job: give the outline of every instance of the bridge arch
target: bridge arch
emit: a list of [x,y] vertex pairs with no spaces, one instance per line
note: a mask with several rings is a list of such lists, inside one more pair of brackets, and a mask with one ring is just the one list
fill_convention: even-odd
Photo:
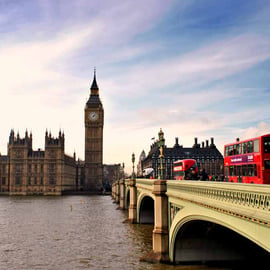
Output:
[[243,224],[235,217],[231,217],[225,214],[218,217],[218,218],[208,213],[204,214],[200,211],[196,212],[193,208],[192,215],[187,213],[187,209],[184,208],[177,213],[172,223],[170,230],[170,246],[169,251],[170,260],[175,263],[191,261],[230,261],[245,260],[249,259],[256,254],[255,256],[266,257],[269,259],[269,254],[262,240],[258,239],[258,236],[253,234],[259,231],[256,224],[250,224],[250,226],[244,226],[247,224]]
[[137,219],[138,223],[143,224],[154,224],[154,198],[153,196],[149,196],[149,194],[140,194],[137,205]]
[[130,188],[128,187],[126,187],[125,192],[125,209],[129,209],[130,203]]

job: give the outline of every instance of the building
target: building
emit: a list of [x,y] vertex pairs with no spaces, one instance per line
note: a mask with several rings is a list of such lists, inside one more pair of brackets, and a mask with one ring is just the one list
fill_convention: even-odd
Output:
[[94,78],[90,90],[90,95],[88,100],[85,106],[84,114],[85,132],[85,176],[84,189],[88,191],[96,193],[103,189],[103,166],[102,168],[103,160],[103,136],[104,116],[104,112],[103,107],[101,101],[99,97],[99,88],[96,81],[96,72],[94,72]]
[[146,156],[145,151],[143,150],[140,155],[139,157],[139,161],[137,167],[137,174],[138,176],[142,176],[143,174],[143,161],[145,160]]
[[11,130],[9,138],[7,155],[0,155],[0,191],[2,194],[17,195],[33,195],[37,194],[44,195],[59,195],[73,191],[84,191],[93,193],[97,193],[103,190],[104,183],[103,180],[103,138],[104,112],[102,104],[99,97],[99,90],[96,79],[96,70],[90,90],[90,95],[84,109],[85,139],[85,161],[80,160],[76,161],[76,156],[71,157],[65,154],[65,137],[63,132],[59,131],[59,136],[54,138],[46,130],[45,137],[45,150],[39,150],[36,151],[32,149],[32,134],[29,135],[26,130],[25,137],[21,138],[18,132],[16,137],[13,130]]
[[119,181],[117,180],[122,179],[125,177],[124,172],[124,164],[121,165],[120,163],[118,164],[108,164],[110,165],[104,164],[103,167],[103,185],[106,190],[107,191],[111,190],[112,183],[115,181]]
[[[163,151],[164,158],[163,159],[163,168],[165,168],[165,179],[173,179],[173,163],[178,160],[185,159],[196,159],[199,169],[204,169],[209,175],[213,175],[218,176],[223,174],[223,156],[216,147],[214,143],[214,138],[211,138],[211,143],[207,140],[200,145],[197,138],[194,139],[194,145],[191,147],[184,147],[179,144],[179,139],[175,137],[175,143],[173,147],[167,147],[165,144]],[[140,177],[143,169],[150,168],[154,168],[155,178],[159,177],[158,176],[158,169],[160,165],[159,151],[158,142],[156,141],[150,146],[150,150],[147,156],[142,160],[140,158],[138,166],[141,169],[136,173]],[[141,155],[143,157],[143,151]],[[164,135],[161,129],[162,134]]]
[[65,143],[65,135],[60,130],[58,138],[53,138],[46,130],[45,137],[45,150],[40,150],[34,151],[32,148],[32,134],[28,135],[27,130],[25,133],[25,137],[21,138],[18,132],[17,137],[11,129],[8,145],[8,154],[5,156],[0,156],[0,189],[1,193],[12,195],[33,195],[37,194],[48,195],[61,195],[63,192],[71,190],[76,190],[76,160],[75,153],[73,157],[69,156],[64,153]]

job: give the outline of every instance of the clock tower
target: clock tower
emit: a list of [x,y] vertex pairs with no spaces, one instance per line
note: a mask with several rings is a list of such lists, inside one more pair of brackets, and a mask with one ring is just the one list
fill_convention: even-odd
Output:
[[85,107],[84,113],[85,131],[85,190],[95,193],[99,192],[103,186],[103,136],[104,116],[104,112],[103,107],[101,101],[99,97],[99,89],[96,80],[96,70],[94,70],[94,76],[92,84],[90,90],[90,95]]

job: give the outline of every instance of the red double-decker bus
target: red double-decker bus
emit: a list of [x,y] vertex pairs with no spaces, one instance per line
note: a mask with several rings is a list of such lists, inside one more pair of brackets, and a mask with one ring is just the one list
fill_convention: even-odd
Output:
[[232,182],[246,183],[263,184],[270,184],[270,134],[266,134],[259,137],[241,141],[238,138],[235,143],[228,144],[224,146],[224,171],[225,181]]
[[183,160],[179,160],[174,162],[173,165],[173,175],[175,180],[197,180],[198,178],[198,168],[196,160],[192,159],[185,159]]

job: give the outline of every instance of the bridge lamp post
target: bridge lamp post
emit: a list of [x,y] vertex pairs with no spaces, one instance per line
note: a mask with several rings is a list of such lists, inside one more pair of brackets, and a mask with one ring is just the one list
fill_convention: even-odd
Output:
[[158,169],[159,175],[158,174],[158,179],[162,180],[164,179],[164,175],[163,160],[164,157],[163,152],[164,145],[165,141],[164,138],[164,134],[161,128],[160,131],[158,134],[159,138],[157,144],[159,148],[160,154],[159,156],[160,160],[160,165]]
[[133,179],[137,178],[135,177],[134,166],[135,159],[135,155],[133,152],[132,157],[132,164],[133,162],[132,169],[132,179]]

